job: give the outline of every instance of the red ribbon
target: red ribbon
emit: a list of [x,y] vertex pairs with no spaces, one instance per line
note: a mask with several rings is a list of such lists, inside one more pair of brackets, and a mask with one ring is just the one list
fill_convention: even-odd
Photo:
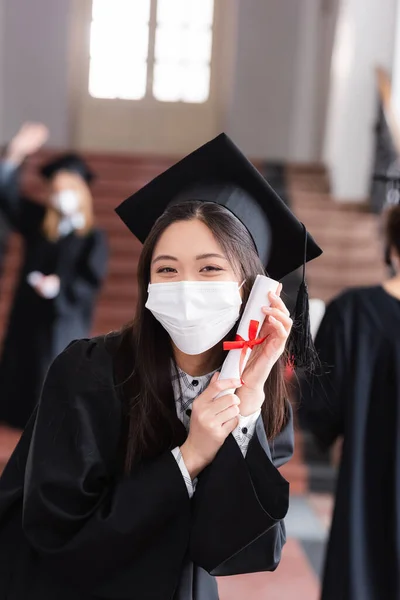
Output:
[[249,340],[244,340],[240,335],[236,335],[235,341],[223,343],[223,349],[228,350],[241,349],[240,364],[239,362],[240,375],[242,375],[244,368],[244,362],[247,350],[249,349],[251,350],[255,346],[262,344],[265,340],[267,336],[261,338],[257,338],[257,331],[259,326],[259,322],[255,320],[251,320],[249,325],[248,336]]

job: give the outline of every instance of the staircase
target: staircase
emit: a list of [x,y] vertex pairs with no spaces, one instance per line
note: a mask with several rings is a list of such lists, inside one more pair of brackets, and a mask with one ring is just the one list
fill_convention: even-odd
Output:
[[[319,166],[292,165],[284,168],[287,192],[293,210],[305,224],[325,251],[323,256],[309,265],[307,271],[311,297],[317,297],[327,301],[348,285],[367,285],[380,281],[384,275],[381,246],[378,237],[378,224],[377,217],[366,212],[362,205],[342,205],[335,203],[329,195],[329,187],[325,171]],[[111,252],[108,275],[99,300],[94,320],[93,335],[117,329],[133,317],[136,301],[136,269],[141,246],[112,210],[122,201],[176,161],[176,158],[146,157],[89,153],[85,156],[98,176],[93,188],[97,224],[107,232]],[[332,472],[327,473],[326,457],[316,456],[309,465],[304,462],[304,454],[310,455],[310,445],[307,437],[299,430],[296,434],[296,452],[290,463],[282,468],[283,475],[291,482],[292,493],[302,493],[306,491],[316,471],[322,466],[322,479],[332,480]],[[18,236],[12,234],[0,287],[0,339],[4,332],[21,255],[21,242]],[[46,150],[28,161],[24,174],[23,187],[26,192],[40,199],[44,193],[43,184],[36,174],[36,168],[52,154]],[[14,432],[0,427],[0,466],[5,463],[19,436],[19,432]],[[322,481],[322,489],[327,486]]]
[[307,278],[309,286],[310,297],[319,298],[327,302],[347,287],[374,285],[383,280],[387,275],[383,259],[384,253],[380,230],[381,224],[378,216],[369,212],[366,203],[337,203],[329,194],[329,186],[325,170],[321,167],[297,166],[288,166],[286,178],[292,209],[309,230],[324,251],[322,256],[307,266]]

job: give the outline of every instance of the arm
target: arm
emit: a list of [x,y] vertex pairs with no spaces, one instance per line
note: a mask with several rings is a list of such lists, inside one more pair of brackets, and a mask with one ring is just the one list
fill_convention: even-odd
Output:
[[348,361],[345,324],[336,300],[328,306],[318,331],[315,343],[322,365],[319,372],[308,378],[301,381],[301,390],[302,396],[301,411],[307,425],[323,446],[328,447],[343,433],[344,382],[349,380],[346,372]]
[[114,385],[111,358],[97,342],[83,341],[74,344],[58,357],[50,369],[39,405],[26,469],[23,514],[23,530],[31,545],[43,558],[47,567],[62,577],[75,581],[79,588],[99,597],[124,598],[146,574],[146,564],[151,561],[162,576],[169,569],[176,568],[186,548],[190,516],[190,503],[182,476],[172,454],[168,451],[135,467],[130,474],[119,473],[117,460],[121,427],[121,401]]
[[19,167],[13,163],[3,159],[0,163],[0,209],[3,215],[13,228],[18,230],[19,226],[22,200],[20,194],[20,184]]
[[0,209],[14,229],[24,233],[25,229],[37,221],[42,219],[44,210],[41,206],[22,198],[20,192],[20,167],[26,158],[38,150],[45,142],[48,136],[48,130],[43,124],[26,123],[14,137],[7,146],[0,163]]
[[270,447],[266,439],[264,427],[261,418],[257,422],[256,432],[249,445],[245,459],[232,435],[229,437],[213,462],[200,477],[194,500],[193,521],[190,545],[191,556],[195,562],[214,575],[229,575],[259,571],[273,570],[279,562],[282,548],[286,538],[282,520],[288,511],[289,485],[276,468],[291,458],[293,450],[293,429],[291,410],[289,420],[285,428]]
[[[238,415],[238,426],[233,430],[232,434],[238,445],[239,446],[244,457],[246,456],[249,444],[255,432],[257,421],[261,411],[257,411],[256,413],[245,417]],[[182,453],[178,446],[171,451],[180,469],[186,485],[189,497],[192,498],[197,485],[197,478],[192,480],[183,458]]]
[[108,247],[105,235],[102,231],[94,230],[88,237],[83,253],[76,266],[76,270],[71,273],[67,281],[60,278],[61,287],[59,293],[54,300],[56,311],[60,313],[69,311],[74,309],[76,305],[86,304],[90,305],[98,292],[106,275],[108,259]]

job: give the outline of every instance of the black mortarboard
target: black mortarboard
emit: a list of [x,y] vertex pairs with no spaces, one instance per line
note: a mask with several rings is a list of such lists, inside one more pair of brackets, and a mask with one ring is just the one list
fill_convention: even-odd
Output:
[[[226,207],[238,217],[246,227],[252,236],[261,259],[264,263],[268,273],[272,278],[280,279],[303,264],[304,256],[305,231],[304,227],[256,169],[225,134],[221,134],[183,159],[147,184],[117,207],[116,212],[140,242],[144,242],[158,217],[163,213],[169,204],[187,200],[213,201]],[[322,252],[311,236],[307,234],[306,261],[311,260],[319,256]]]
[[[192,200],[212,201],[224,206],[236,215],[246,227],[252,236],[257,249],[270,277],[278,280],[321,254],[322,251],[305,228],[257,170],[224,133],[202,146],[157,177],[127,199],[115,211],[135,236],[143,243],[157,220],[170,204]],[[300,287],[294,319],[294,342],[291,346],[295,364],[301,367],[310,362],[311,337],[309,331],[307,289],[303,271],[303,281]]]
[[60,171],[64,170],[78,174],[84,179],[87,184],[91,183],[95,177],[94,173],[83,159],[78,154],[72,153],[63,154],[52,160],[41,167],[39,172],[45,179],[50,179]]

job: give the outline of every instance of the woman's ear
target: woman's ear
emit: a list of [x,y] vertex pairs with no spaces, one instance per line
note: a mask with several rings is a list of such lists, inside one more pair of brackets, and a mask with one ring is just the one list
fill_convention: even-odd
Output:
[[392,276],[396,275],[400,273],[400,258],[399,254],[395,248],[388,246],[385,252],[385,261],[391,270]]
[[391,255],[391,265],[393,270],[396,275],[400,273],[400,257],[398,253],[394,250],[392,250]]

